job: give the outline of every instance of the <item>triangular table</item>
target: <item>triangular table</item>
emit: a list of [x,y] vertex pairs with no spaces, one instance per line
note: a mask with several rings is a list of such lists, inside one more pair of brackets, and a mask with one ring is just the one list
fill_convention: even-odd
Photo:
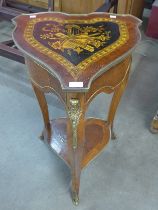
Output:
[[[53,150],[60,156],[71,169],[72,179],[72,197],[73,201],[77,206],[79,199],[79,190],[81,170],[94,158],[102,151],[109,141],[110,137],[115,138],[113,130],[113,123],[115,114],[121,97],[125,89],[128,79],[131,62],[131,53],[140,39],[140,33],[138,27],[141,23],[140,20],[130,15],[119,15],[104,13],[94,13],[86,15],[71,15],[60,13],[47,12],[34,14],[17,16],[13,21],[16,25],[13,35],[14,42],[23,53],[27,64],[32,85],[40,106],[44,122],[44,129],[41,138],[50,145]],[[113,96],[109,110],[107,120],[95,119],[93,118],[85,119],[85,114],[89,105],[93,98],[97,96],[100,92],[113,93]],[[65,106],[67,114],[67,119],[63,118],[50,121],[47,104],[44,93],[54,92],[61,100]]]

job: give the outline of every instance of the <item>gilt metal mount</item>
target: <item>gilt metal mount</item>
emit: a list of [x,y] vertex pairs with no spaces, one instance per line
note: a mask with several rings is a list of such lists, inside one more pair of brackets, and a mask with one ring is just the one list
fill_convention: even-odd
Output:
[[68,111],[68,114],[72,124],[73,140],[73,149],[76,149],[77,147],[77,128],[79,121],[81,115],[80,104],[78,99],[70,99],[70,107]]

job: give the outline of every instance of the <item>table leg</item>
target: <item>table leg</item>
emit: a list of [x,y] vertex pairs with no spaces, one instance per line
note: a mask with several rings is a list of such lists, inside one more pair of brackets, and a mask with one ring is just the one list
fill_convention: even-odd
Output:
[[72,183],[71,190],[72,196],[72,200],[74,204],[74,205],[78,205],[79,203],[79,194],[80,182],[81,170],[80,161],[78,157],[78,155],[79,155],[77,151],[74,151],[73,158],[73,163],[71,171],[72,177]]
[[116,87],[114,93],[111,103],[108,115],[108,122],[111,128],[111,139],[115,140],[116,138],[116,134],[114,132],[113,123],[114,125],[114,120],[117,109],[118,106],[121,98],[126,87],[128,79],[128,75],[130,74],[127,74],[126,76],[119,86]]
[[70,140],[71,149],[71,153],[72,155],[71,160],[71,164],[72,184],[71,189],[72,193],[72,199],[74,204],[77,205],[78,205],[79,201],[79,195],[80,179],[82,162],[84,149],[84,137],[85,133],[84,128],[84,107],[83,100],[82,102],[83,97],[79,98],[69,98],[68,103],[67,101],[68,111],[68,115],[71,123],[70,130],[68,131],[71,141]]
[[[44,124],[45,128],[47,132],[47,139],[49,140],[51,137],[51,128],[50,124],[49,115],[47,103],[45,96],[42,90],[39,88],[33,83],[32,82],[32,86],[37,99],[42,113]],[[42,135],[40,137],[43,141],[44,139],[44,135],[42,131]]]

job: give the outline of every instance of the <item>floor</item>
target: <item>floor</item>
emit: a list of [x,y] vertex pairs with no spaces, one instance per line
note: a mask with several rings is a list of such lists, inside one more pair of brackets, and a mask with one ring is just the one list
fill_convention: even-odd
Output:
[[[31,88],[25,66],[7,59],[0,57],[0,210],[71,210],[75,209],[80,210],[147,210],[158,210],[158,135],[151,134],[149,130],[151,120],[158,108],[158,41],[147,38],[142,31],[142,40],[133,54],[133,62],[132,69],[128,86],[119,106],[115,123],[115,130],[118,137],[116,141],[111,141],[103,152],[82,172],[80,194],[80,203],[78,207],[73,206],[70,196],[69,188],[71,179],[69,171],[66,165],[44,144],[40,141],[38,137],[43,127],[42,120],[38,105]],[[105,114],[111,97],[101,94],[93,102],[89,110],[88,115],[100,117],[105,119]],[[66,115],[63,106],[57,98],[49,95],[47,99],[49,104],[50,113],[53,118]],[[8,39],[13,26],[1,20],[0,25],[0,40]]]

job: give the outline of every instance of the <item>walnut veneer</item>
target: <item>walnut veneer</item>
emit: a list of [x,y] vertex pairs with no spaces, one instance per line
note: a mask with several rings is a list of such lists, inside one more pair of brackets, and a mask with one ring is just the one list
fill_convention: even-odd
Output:
[[[78,205],[79,197],[79,191],[81,170],[94,158],[102,151],[109,141],[110,137],[115,138],[113,130],[113,123],[116,111],[122,95],[126,87],[130,70],[131,60],[131,53],[134,48],[140,39],[140,33],[138,27],[142,21],[129,15],[114,15],[106,13],[94,13],[87,15],[70,15],[59,13],[53,13],[49,12],[30,15],[22,15],[14,19],[16,26],[13,36],[15,43],[24,54],[30,77],[33,88],[40,106],[44,122],[44,129],[42,133],[41,138],[50,145],[53,150],[61,157],[70,168],[72,176],[72,184],[71,189],[73,202]],[[107,119],[104,120],[91,118],[85,120],[85,114],[91,101],[101,92],[109,94],[113,93],[113,97],[111,103]],[[54,93],[60,98],[64,105],[68,117],[50,121],[47,104],[44,94],[49,92]]]

